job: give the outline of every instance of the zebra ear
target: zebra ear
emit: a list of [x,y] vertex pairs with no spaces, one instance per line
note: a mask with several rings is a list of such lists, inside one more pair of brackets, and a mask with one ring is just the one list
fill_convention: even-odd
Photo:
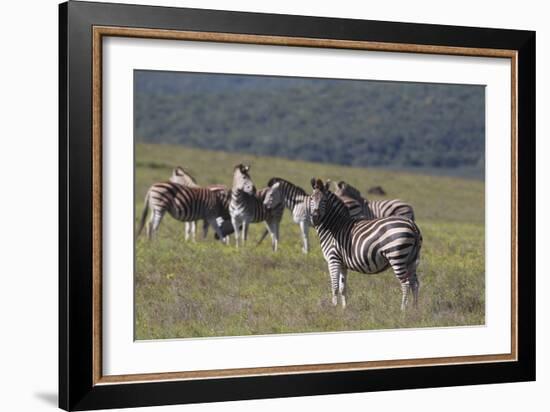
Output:
[[247,173],[248,173],[250,169],[250,165],[244,165],[244,172]]
[[323,191],[325,190],[325,186],[323,183],[321,179],[318,179],[312,178],[311,182],[313,189],[315,189]]
[[173,171],[173,175],[177,176],[181,176],[183,175],[182,170],[183,169],[180,166],[176,167]]
[[340,189],[343,189],[345,187],[345,183],[344,181],[340,181],[337,183],[337,187]]

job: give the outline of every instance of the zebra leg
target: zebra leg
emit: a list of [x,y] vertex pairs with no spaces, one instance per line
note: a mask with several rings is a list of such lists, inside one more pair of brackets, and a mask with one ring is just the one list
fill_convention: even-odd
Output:
[[257,246],[259,246],[261,243],[269,233],[269,229],[266,229],[258,241],[256,245]]
[[272,242],[272,249],[274,252],[277,251],[278,245],[278,224],[275,222],[266,223],[266,225],[271,236]]
[[274,242],[275,240],[274,247],[273,251],[277,251],[280,237],[279,228],[280,230],[280,222],[275,222],[274,225]]
[[240,233],[239,229],[240,225],[236,218],[233,218],[232,216],[231,221],[233,226],[235,237],[236,246],[238,249],[239,245],[239,239]]
[[419,261],[418,259],[409,265],[407,269],[409,276],[409,283],[412,294],[413,300],[413,307],[416,308],[418,307],[418,299],[420,284],[418,280],[416,270]]
[[308,235],[309,225],[306,221],[302,221],[299,223],[300,227],[302,236],[303,243],[303,247],[302,249],[303,253],[307,254],[309,251],[309,244]]
[[346,304],[346,298],[347,286],[346,288],[347,280],[347,271],[345,268],[341,268],[339,276],[339,296],[340,294],[342,308],[344,308],[345,310]]
[[401,260],[392,259],[391,256],[388,260],[396,276],[401,284],[402,297],[401,306],[401,310],[404,311],[408,303],[409,295],[410,290],[411,292],[411,281],[410,283],[412,277],[407,264]]
[[193,242],[196,242],[196,221],[194,221],[190,223],[191,229],[191,238]]
[[151,220],[149,223],[147,227],[147,234],[150,241],[153,238],[156,233],[164,215],[164,211],[156,210],[154,210],[152,216]]
[[420,283],[417,278],[416,273],[413,274],[415,275],[412,275],[410,280],[413,299],[413,304],[414,308],[418,308],[418,299],[419,293]]
[[408,299],[409,293],[411,288],[409,283],[408,280],[406,281],[402,281],[401,285],[402,295],[401,311],[405,310],[408,303]]
[[338,294],[339,290],[340,276],[342,269],[340,263],[331,259],[328,264],[329,268],[330,281],[331,285],[332,301],[333,306],[337,306],[338,302]]
[[402,296],[401,309],[403,311],[405,310],[408,304],[410,291],[412,294],[414,307],[417,307],[419,290],[420,284],[417,277],[416,270],[418,263],[418,259],[408,264],[402,261],[394,262],[390,259],[390,263],[397,277],[401,283]]
[[188,241],[190,236],[190,222],[185,222],[185,241]]
[[242,242],[243,246],[245,245],[248,237],[248,233],[249,225],[247,221],[243,221],[242,224]]
[[209,225],[208,220],[204,219],[206,220],[203,220],[203,227],[202,238],[205,239],[207,238],[208,231]]

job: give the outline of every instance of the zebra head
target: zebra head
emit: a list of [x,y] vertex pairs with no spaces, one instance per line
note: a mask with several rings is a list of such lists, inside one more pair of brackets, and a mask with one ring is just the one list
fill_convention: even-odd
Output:
[[250,167],[249,165],[240,164],[235,166],[233,176],[233,185],[232,190],[236,192],[242,191],[248,194],[254,194],[256,191],[255,187],[249,173]]
[[280,187],[281,182],[275,182],[267,191],[263,203],[267,209],[273,209],[283,203],[284,199],[283,198]]
[[189,174],[185,169],[180,166],[173,169],[172,175],[169,180],[173,183],[179,184],[185,186],[193,187],[197,187],[198,185],[194,177]]
[[330,180],[326,184],[320,179],[312,178],[311,183],[313,191],[309,198],[307,206],[311,222],[313,226],[317,226],[320,223],[326,212],[326,207],[327,201],[329,194]]
[[357,200],[363,199],[362,198],[360,191],[351,185],[344,181],[339,181],[336,186],[335,194],[340,197],[348,197]]

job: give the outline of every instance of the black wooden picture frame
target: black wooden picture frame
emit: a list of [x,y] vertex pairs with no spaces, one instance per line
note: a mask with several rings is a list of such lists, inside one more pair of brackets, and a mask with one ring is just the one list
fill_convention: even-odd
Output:
[[[59,6],[59,297],[59,406],[66,410],[82,410],[313,395],[525,381],[535,380],[535,32],[525,31],[281,15],[70,1]],[[103,384],[97,380],[97,354],[94,350],[94,321],[95,317],[93,261],[102,257],[94,246],[98,240],[94,227],[94,175],[93,138],[94,119],[93,94],[93,44],[94,26],[261,36],[410,45],[422,45],[426,51],[429,47],[466,48],[513,51],[516,64],[515,70],[517,143],[515,200],[517,207],[516,222],[517,234],[515,244],[517,263],[516,303],[517,307],[517,361],[497,360],[430,366],[391,367],[360,370],[265,374],[257,376],[246,376],[111,383]]]

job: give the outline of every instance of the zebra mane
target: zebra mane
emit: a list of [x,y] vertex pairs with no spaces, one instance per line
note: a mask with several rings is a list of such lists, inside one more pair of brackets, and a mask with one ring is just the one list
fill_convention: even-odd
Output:
[[361,195],[361,192],[356,188],[348,183],[344,181],[339,181],[336,186],[337,188],[335,193],[339,196],[346,196],[350,198],[352,198],[358,201],[367,201],[367,199]]
[[317,226],[317,230],[327,230],[331,232],[339,229],[343,221],[347,221],[352,220],[348,209],[342,200],[329,190],[322,193],[327,197],[326,212]]
[[275,183],[279,182],[285,185],[295,189],[299,194],[303,195],[307,195],[306,191],[300,187],[294,184],[289,181],[282,178],[277,177],[273,177],[268,181],[267,185],[268,187],[272,187]]
[[238,170],[241,174],[249,178],[250,178],[249,171],[251,166],[240,163],[234,167],[234,173]]
[[189,179],[192,183],[197,184],[196,180],[187,170],[180,166],[177,166],[177,167],[173,169],[172,176],[176,178],[181,177],[186,178],[184,179]]
[[336,214],[340,216],[350,217],[349,209],[345,205],[342,199],[341,199],[334,193],[330,191],[324,192],[327,197],[327,202],[328,214]]

